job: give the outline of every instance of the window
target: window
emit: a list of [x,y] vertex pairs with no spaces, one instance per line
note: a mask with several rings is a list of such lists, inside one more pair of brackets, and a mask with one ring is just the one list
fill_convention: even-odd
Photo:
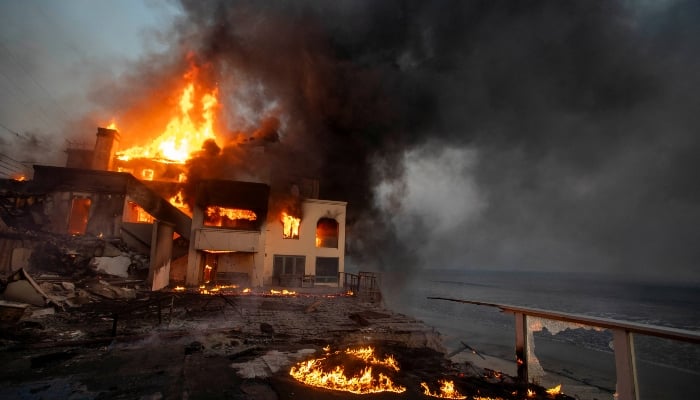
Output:
[[332,257],[316,257],[316,274],[315,281],[321,283],[334,283],[338,282],[339,259]]
[[151,215],[136,203],[132,201],[128,201],[127,200],[123,217],[124,222],[145,223],[153,223],[154,219],[152,215]]
[[245,209],[229,208],[214,206],[210,206],[205,209],[204,225],[209,226],[229,228],[244,230],[255,230],[257,227],[257,215],[253,211]]
[[338,223],[335,219],[327,218],[320,218],[317,224],[316,231],[316,247],[337,248],[338,246]]
[[84,198],[76,197],[73,198],[68,224],[68,233],[71,234],[80,235],[85,234],[89,217],[89,212],[91,204],[91,198]]
[[299,230],[301,219],[287,214],[283,212],[281,217],[281,221],[283,226],[283,239],[299,239]]
[[305,271],[305,256],[297,256],[275,255],[273,261],[273,276],[278,277],[284,275],[304,275]]

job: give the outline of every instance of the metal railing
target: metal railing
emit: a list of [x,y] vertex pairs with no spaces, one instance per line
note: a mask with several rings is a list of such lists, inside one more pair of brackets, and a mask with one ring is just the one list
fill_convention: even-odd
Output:
[[515,317],[515,341],[517,372],[518,380],[525,383],[529,381],[528,374],[528,317],[533,317],[584,325],[608,329],[612,332],[617,383],[616,388],[618,400],[639,400],[639,394],[633,336],[633,333],[691,343],[700,344],[700,332],[621,321],[610,319],[546,310],[493,303],[438,297],[428,297],[428,299],[450,301],[498,308],[505,312],[513,313]]
[[354,274],[343,272],[338,273],[343,275],[342,279],[339,278],[339,282],[343,282],[343,287],[345,290],[349,290],[356,294],[358,297],[371,302],[379,302],[381,299],[381,292],[380,288],[381,282],[381,275],[377,273],[360,271],[358,274]]

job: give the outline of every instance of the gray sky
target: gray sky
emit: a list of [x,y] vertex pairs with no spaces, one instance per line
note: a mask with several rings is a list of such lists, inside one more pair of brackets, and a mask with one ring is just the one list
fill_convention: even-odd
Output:
[[[320,176],[322,197],[349,200],[349,253],[356,266],[406,271],[418,268],[482,268],[604,272],[700,282],[700,182],[696,177],[700,164],[700,23],[700,3],[693,1],[336,1],[59,1],[0,1],[0,141],[1,151],[21,160],[61,160],[63,141],[77,136],[91,140],[96,125],[115,116],[134,126],[146,126],[139,99],[158,98],[169,76],[182,72],[184,55],[191,50],[200,64],[211,64],[206,78],[220,86],[227,135],[250,134],[272,118],[280,122],[279,137],[294,152],[279,156],[275,163]],[[217,166],[234,168],[231,153],[223,152]]]

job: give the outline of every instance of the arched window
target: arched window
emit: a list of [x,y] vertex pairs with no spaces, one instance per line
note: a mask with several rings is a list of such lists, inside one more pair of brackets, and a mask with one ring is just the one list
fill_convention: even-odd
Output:
[[338,246],[338,223],[335,219],[327,218],[320,218],[317,224],[316,233],[316,247],[337,248]]

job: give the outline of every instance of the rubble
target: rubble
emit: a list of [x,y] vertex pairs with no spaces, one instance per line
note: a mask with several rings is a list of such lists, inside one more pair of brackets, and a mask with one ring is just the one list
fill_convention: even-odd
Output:
[[6,300],[38,306],[43,306],[49,303],[50,300],[48,295],[44,292],[39,284],[38,285],[22,267],[9,277],[7,285],[3,293],[3,298]]
[[[423,380],[434,382],[436,378],[452,377],[461,390],[472,388],[485,395],[495,394],[504,399],[525,397],[509,394],[520,390],[518,384],[505,376],[497,382],[489,379],[493,374],[466,364],[455,364],[446,358],[439,333],[416,319],[381,308],[381,304],[364,302],[360,298],[342,293],[341,289],[310,288],[292,295],[271,295],[271,290],[225,295],[206,295],[191,291],[180,292],[170,291],[152,292],[137,282],[80,278],[65,286],[62,278],[51,284],[52,295],[60,291],[68,300],[86,299],[80,307],[55,308],[55,314],[28,305],[29,311],[13,329],[0,329],[0,363],[6,366],[0,373],[0,398],[11,398],[35,389],[31,399],[61,397],[60,387],[71,387],[73,397],[114,399],[147,397],[160,392],[164,398],[215,398],[258,399],[260,393],[271,399],[311,398],[320,399],[348,398],[335,392],[307,387],[291,378],[288,373],[295,363],[324,354],[327,348],[337,349],[370,345],[395,354],[401,366],[400,383],[410,390],[398,397],[387,394],[371,395],[367,398],[423,399],[417,384]],[[360,317],[367,325],[358,325],[350,316]],[[133,298],[119,297],[118,293],[133,293]]]

